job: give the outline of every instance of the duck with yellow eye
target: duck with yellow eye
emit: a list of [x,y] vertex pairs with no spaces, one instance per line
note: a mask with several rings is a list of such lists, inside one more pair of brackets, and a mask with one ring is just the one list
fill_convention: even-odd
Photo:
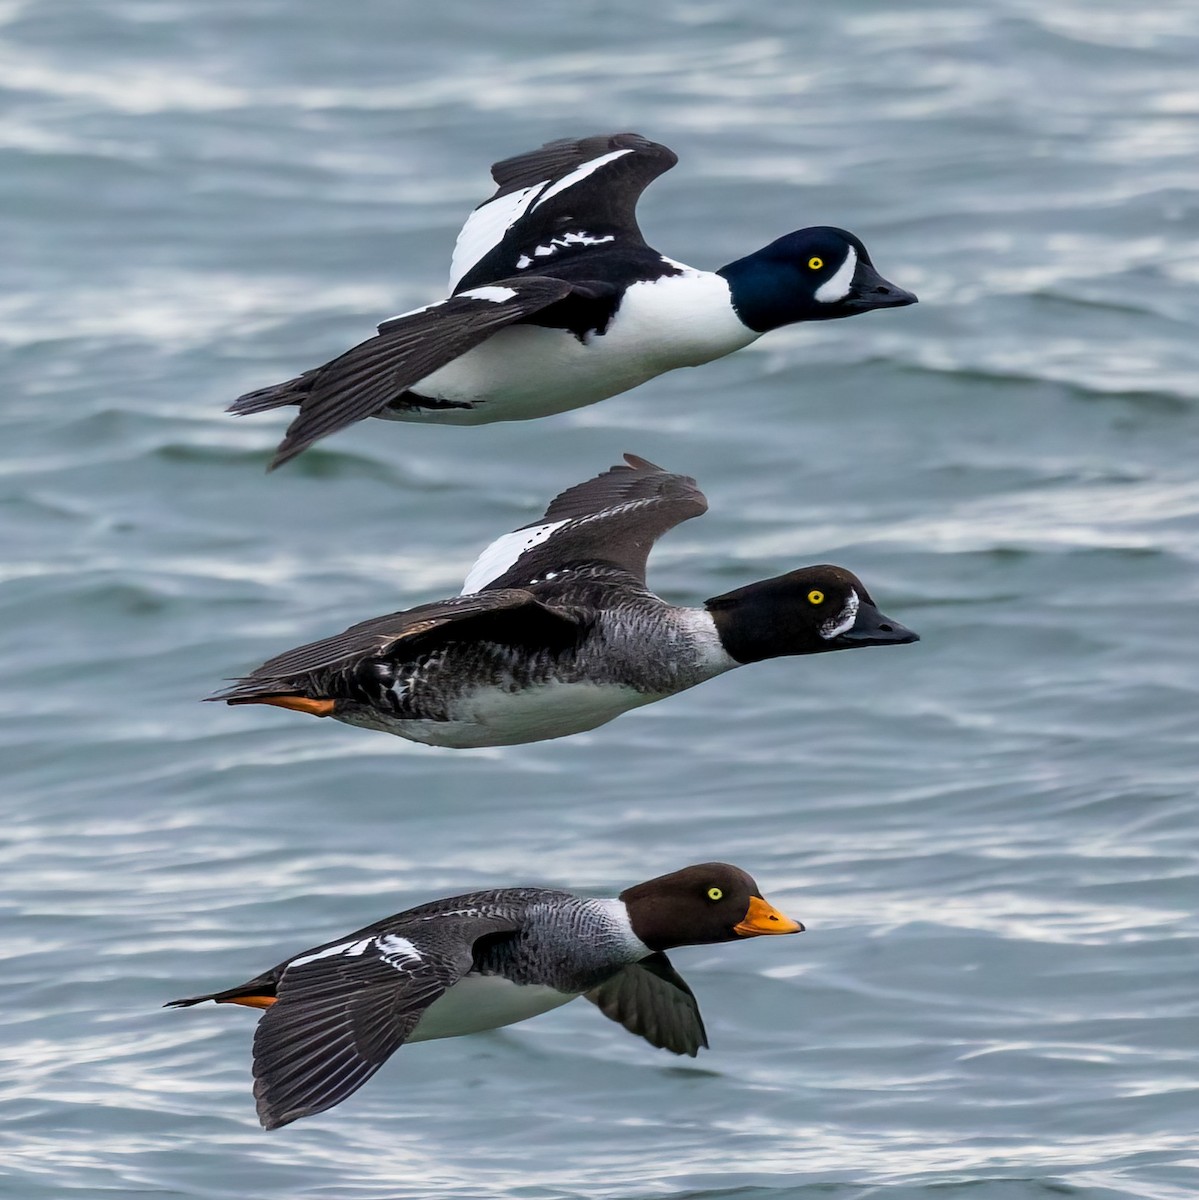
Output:
[[708,861],[630,886],[614,897],[597,899],[537,886],[491,889],[425,903],[293,956],[238,986],[170,1002],[171,1007],[187,1007],[209,1001],[264,1010],[253,1043],[255,1093],[260,1121],[269,1130],[326,1110],[352,1095],[404,1044],[472,1034],[525,1020],[583,996],[608,1017],[656,1047],[692,1057],[709,1045],[695,996],[665,953],[681,947],[739,942],[747,938],[800,933],[805,927],[765,901],[755,880],[735,865]]
[[852,233],[835,227],[813,227],[790,233],[762,249],[717,271],[729,284],[734,307],[742,323],[760,333],[801,321],[837,319],[881,308],[895,307],[915,303],[915,297],[883,279],[876,271],[864,243]]
[[298,407],[274,461],[279,466],[325,437],[368,417],[407,422],[471,425],[550,416],[615,395],[669,370],[704,364],[748,346],[764,333],[798,321],[835,319],[914,304],[917,297],[880,276],[859,237],[828,225],[799,229],[715,271],[691,267],[666,257],[645,243],[634,212],[642,189],[677,161],[673,151],[632,132],[560,140],[493,165],[497,192],[472,213],[458,238],[451,268],[451,295],[382,322],[374,335],[326,364],[239,397],[229,411],[242,415]]
[[233,705],[269,705],[450,748],[509,745],[561,737],[597,727],[629,710],[670,696],[748,663],[779,657],[916,642],[919,636],[879,610],[861,580],[846,568],[827,565],[805,567],[713,597],[700,608],[672,604],[650,592],[645,575],[649,550],[660,534],[707,509],[695,481],[628,454],[625,462],[558,495],[540,519],[495,540],[476,561],[460,595],[362,622],[341,633],[277,655],[215,698]]
[[803,568],[731,592],[706,602],[726,650],[740,664],[783,655],[804,655],[867,646],[916,642],[919,636],[882,613],[859,578],[845,568],[825,564]]

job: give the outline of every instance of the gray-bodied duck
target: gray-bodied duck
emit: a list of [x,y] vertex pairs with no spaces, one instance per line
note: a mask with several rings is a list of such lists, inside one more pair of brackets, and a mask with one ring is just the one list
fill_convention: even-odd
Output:
[[280,654],[211,699],[234,705],[273,705],[442,747],[465,748],[518,744],[561,737],[598,727],[629,710],[678,693],[741,665],[772,658],[916,642],[919,636],[880,611],[860,579],[839,565],[808,566],[713,597],[698,609],[673,605],[651,592],[646,583],[647,556],[658,537],[682,521],[706,512],[707,502],[691,477],[674,474],[632,454],[623,463],[560,494],[538,521],[496,539],[475,562],[460,595],[363,622],[331,637]]
[[741,869],[721,862],[691,866],[628,888],[613,899],[595,899],[541,887],[493,889],[429,902],[293,956],[236,988],[169,1002],[172,1008],[214,1001],[264,1009],[253,1042],[254,1093],[260,1122],[270,1130],[333,1107],[355,1092],[405,1043],[474,1033],[525,1020],[583,995],[609,1017],[656,1047],[694,1057],[708,1042],[695,996],[664,953],[676,947],[719,943],[757,936],[797,933],[805,928],[765,902],[755,881]]

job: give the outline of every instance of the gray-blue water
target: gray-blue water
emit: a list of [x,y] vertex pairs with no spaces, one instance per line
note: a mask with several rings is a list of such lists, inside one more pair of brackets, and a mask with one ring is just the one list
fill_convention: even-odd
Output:
[[[0,0],[0,676],[4,677],[0,854],[0,1194],[6,1197],[477,1198],[960,1200],[1188,1198],[1199,1192],[1199,838],[1196,833],[1199,552],[1199,12],[1190,0],[778,3],[755,1],[303,4],[283,0]],[[284,422],[222,415],[232,397],[333,357],[387,316],[441,296],[456,228],[488,190],[487,164],[558,136],[629,128],[668,143],[682,162],[648,191],[640,212],[649,241],[676,258],[711,268],[808,222],[852,227],[919,307],[781,332],[730,358],[553,420],[473,429],[361,424],[269,478],[262,471]],[[371,616],[455,592],[476,551],[627,449],[699,478],[712,511],[663,540],[650,569],[657,590],[688,603],[805,562],[838,561],[858,571],[886,610],[924,634],[919,646],[759,664],[570,740],[489,752],[444,752],[282,711],[201,705],[197,699],[267,655]],[[248,1086],[252,1011],[161,1011],[163,1000],[237,982],[280,958],[415,902],[485,885],[543,881],[605,894],[672,867],[716,857],[743,864],[807,934],[675,953],[704,1008],[713,1048],[693,1063],[651,1050],[581,1002],[504,1032],[410,1047],[340,1109],[269,1136],[257,1127]]]

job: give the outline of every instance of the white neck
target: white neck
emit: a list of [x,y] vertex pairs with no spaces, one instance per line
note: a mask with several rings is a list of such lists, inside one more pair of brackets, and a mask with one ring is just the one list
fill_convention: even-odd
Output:
[[625,902],[617,898],[592,900],[591,905],[603,912],[607,922],[616,934],[623,952],[631,962],[638,961],[654,953],[633,931]]
[[705,679],[714,677],[740,665],[725,649],[721,640],[713,616],[705,609],[679,607],[673,610],[675,618],[676,627],[682,630],[695,654],[694,665]]

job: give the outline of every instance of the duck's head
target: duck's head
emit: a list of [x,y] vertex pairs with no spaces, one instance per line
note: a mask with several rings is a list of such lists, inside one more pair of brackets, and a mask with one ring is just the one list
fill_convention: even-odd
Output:
[[718,273],[728,281],[735,311],[743,324],[760,333],[792,323],[846,317],[875,309],[899,307],[917,303],[917,296],[888,282],[877,272],[863,243],[855,235],[839,228],[820,226],[793,231],[750,255],[719,269]]
[[774,578],[754,583],[706,601],[706,607],[713,619],[723,647],[732,658],[742,664],[783,656],[812,654],[857,647],[918,642],[920,636],[879,611],[865,587],[853,573],[838,566],[820,565],[802,568]]
[[628,888],[618,898],[625,903],[634,934],[653,951],[664,951],[680,946],[718,943],[754,936],[803,932],[803,925],[784,916],[761,896],[757,883],[744,871],[727,863],[707,863],[688,867]]

